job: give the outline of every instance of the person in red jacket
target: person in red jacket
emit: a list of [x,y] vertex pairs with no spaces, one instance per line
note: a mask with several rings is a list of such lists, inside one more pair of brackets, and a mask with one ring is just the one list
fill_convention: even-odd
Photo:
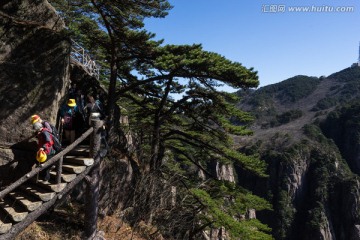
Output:
[[[52,136],[47,129],[43,127],[43,126],[40,122],[36,122],[33,124],[33,128],[36,132],[36,137],[38,141],[38,151],[42,150],[46,153],[47,157],[46,159],[48,160],[56,153],[53,147],[54,142]],[[48,181],[50,178],[50,167],[45,170],[44,169],[45,175],[45,181]]]

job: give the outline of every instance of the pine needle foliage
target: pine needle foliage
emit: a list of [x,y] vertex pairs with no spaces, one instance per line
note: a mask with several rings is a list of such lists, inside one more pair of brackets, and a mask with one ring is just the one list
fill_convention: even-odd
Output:
[[[251,207],[258,210],[270,208],[266,202],[240,188],[230,187],[209,171],[208,165],[213,162],[238,166],[261,177],[265,177],[266,165],[259,158],[238,152],[234,149],[231,134],[246,136],[252,133],[247,129],[253,117],[233,106],[237,96],[218,90],[223,86],[245,89],[257,87],[259,83],[257,73],[253,68],[245,68],[241,63],[231,61],[216,53],[203,50],[201,44],[185,45],[163,45],[161,41],[153,41],[154,34],[144,30],[144,19],[150,17],[163,18],[172,7],[166,0],[135,1],[127,0],[54,0],[50,1],[64,18],[71,36],[94,54],[103,66],[102,77],[108,80],[108,112],[113,119],[112,105],[116,103],[121,104],[130,120],[128,128],[132,135],[135,148],[133,152],[142,175],[137,180],[139,184],[144,178],[147,186],[138,186],[142,195],[137,199],[144,199],[143,205],[137,208],[150,222],[159,210],[154,209],[157,203],[155,191],[160,186],[155,186],[159,176],[164,178],[170,175],[176,176],[179,190],[179,197],[184,196],[184,203],[175,207],[181,209],[190,226],[195,229],[191,231],[194,236],[203,229],[211,227],[225,227],[231,235],[245,239],[271,239],[268,228],[256,220],[238,221],[236,214],[243,213]],[[206,172],[206,180],[197,177],[198,172]],[[176,229],[172,227],[172,232],[162,229],[170,235],[176,235]],[[202,211],[195,211],[190,203],[195,203]],[[155,179],[148,177],[154,172],[158,173]],[[235,118],[237,125],[233,124]]]

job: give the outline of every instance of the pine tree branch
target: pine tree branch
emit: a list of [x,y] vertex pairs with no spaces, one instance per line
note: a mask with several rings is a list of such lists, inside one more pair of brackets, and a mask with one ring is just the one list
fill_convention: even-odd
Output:
[[212,178],[215,179],[217,179],[216,176],[215,176],[209,172],[204,168],[197,162],[193,158],[193,157],[188,154],[184,151],[178,150],[180,149],[173,147],[175,146],[169,146],[170,149],[172,149],[177,152],[183,155],[195,165],[207,175]]

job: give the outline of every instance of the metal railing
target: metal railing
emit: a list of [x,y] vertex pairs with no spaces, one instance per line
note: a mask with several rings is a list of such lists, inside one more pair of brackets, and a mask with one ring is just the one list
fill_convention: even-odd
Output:
[[73,40],[71,40],[72,45],[71,46],[71,51],[70,55],[73,60],[81,64],[88,73],[93,76],[98,80],[99,78],[100,72],[100,68],[98,64],[96,64],[95,60],[93,60],[84,48]]

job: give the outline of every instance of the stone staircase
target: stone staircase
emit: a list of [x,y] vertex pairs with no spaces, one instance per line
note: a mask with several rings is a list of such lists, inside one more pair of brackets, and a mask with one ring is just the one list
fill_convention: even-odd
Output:
[[89,146],[84,145],[80,145],[67,153],[63,158],[61,181],[58,183],[57,169],[56,164],[52,166],[51,175],[51,179],[48,181],[41,180],[41,177],[34,176],[24,183],[9,193],[2,199],[0,199],[0,240],[13,239],[20,231],[24,229],[54,204],[55,202],[63,197],[79,182],[89,173],[94,163],[94,159],[89,157]]

